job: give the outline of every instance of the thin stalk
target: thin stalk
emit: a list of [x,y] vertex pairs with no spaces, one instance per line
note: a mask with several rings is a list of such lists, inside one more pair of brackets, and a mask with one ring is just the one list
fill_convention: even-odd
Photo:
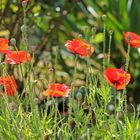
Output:
[[[128,67],[129,67],[129,60],[130,60],[130,55],[129,54],[130,54],[130,42],[128,43],[128,50],[127,49],[126,64],[125,64],[125,71],[127,73],[128,72]],[[125,98],[125,114],[127,112],[127,95],[126,95],[126,85],[125,86],[124,90],[123,90],[123,93]],[[125,84],[126,84],[126,78],[125,78]],[[126,77],[126,76],[125,76]]]
[[86,81],[86,87],[88,88],[89,75],[90,65],[89,57],[88,54],[86,58],[87,62],[87,66],[86,70],[87,68]]
[[27,32],[27,27],[26,20],[27,22],[26,15],[26,7],[23,7],[23,26],[24,24],[23,29],[23,38],[24,44],[26,48],[26,51],[28,51],[28,45]]
[[111,47],[112,35],[113,31],[111,30],[110,29],[109,36],[110,34],[109,38],[109,42],[108,55],[108,67],[110,63],[110,57],[111,51]]
[[[118,118],[118,111],[117,98],[116,99],[117,91],[115,87],[114,90],[114,111],[115,125],[117,130]],[[116,88],[116,85],[115,86]]]
[[103,72],[105,68],[105,54],[106,40],[106,21],[105,23],[106,19],[106,15],[103,15],[102,17],[104,25],[103,32],[104,36],[103,45]]
[[128,130],[127,125],[127,96],[126,83],[126,75],[128,71],[129,64],[130,58],[130,42],[131,36],[128,36],[128,46],[126,59],[125,68],[125,73],[126,71],[125,78],[125,87],[123,91],[124,99],[124,115],[126,127],[126,139],[127,137],[127,128]]
[[69,96],[69,112],[68,119],[69,129],[69,133],[71,130],[71,118],[72,110],[74,95],[74,90],[76,75],[77,71],[77,67],[78,55],[76,54],[74,62],[74,71],[73,78],[71,86],[71,90],[72,96]]
[[77,71],[77,65],[78,55],[76,53],[74,64],[74,68],[73,81],[71,81],[75,84],[76,77]]
[[55,140],[57,139],[57,119],[58,107],[58,100],[56,98],[55,103],[55,121],[54,128]]
[[54,71],[54,82],[56,82],[56,78],[57,78],[56,72],[58,60],[58,48],[54,51],[56,51],[55,55],[56,54],[55,60]]
[[[116,112],[116,107],[118,106],[116,105],[116,94],[117,94],[116,88],[114,88],[114,115],[116,116],[116,114],[117,112]],[[115,86],[116,87],[116,86]]]

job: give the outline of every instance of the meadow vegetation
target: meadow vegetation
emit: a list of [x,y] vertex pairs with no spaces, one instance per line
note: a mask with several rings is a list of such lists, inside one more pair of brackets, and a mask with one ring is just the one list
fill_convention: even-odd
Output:
[[22,0],[1,0],[0,4],[0,93],[0,140],[140,140],[140,89],[139,82],[140,72],[139,74],[140,67],[139,60],[140,54],[139,50],[140,44],[140,30],[139,25],[140,19],[139,0],[126,0],[120,1],[106,0],[100,1],[85,0],[81,1],[73,0],[60,0],[56,2],[50,1]]

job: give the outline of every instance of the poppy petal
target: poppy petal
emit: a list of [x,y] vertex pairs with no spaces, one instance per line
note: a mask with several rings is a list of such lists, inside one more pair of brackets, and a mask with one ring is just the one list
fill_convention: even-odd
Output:
[[68,96],[70,92],[70,88],[64,84],[60,84],[57,83],[49,85],[48,89],[45,91],[43,93],[44,96],[59,97],[68,97]]
[[3,86],[4,90],[3,88],[3,93],[5,93],[10,96],[13,96],[17,88],[17,85],[15,81],[13,76],[11,76],[7,75],[9,76],[0,77],[0,85]]
[[4,53],[8,50],[8,46],[9,40],[8,40],[4,38],[0,38],[0,53]]
[[130,46],[134,47],[135,48],[140,47],[140,36],[132,32],[123,32],[124,38],[127,45],[128,43],[128,39],[130,36]]
[[66,41],[65,46],[70,52],[77,54],[81,56],[85,56],[89,55],[89,56],[93,54],[94,50],[95,49],[86,42],[86,41],[78,39],[74,39]]
[[16,64],[29,62],[31,59],[31,55],[25,51],[12,51],[7,54],[6,55],[6,60],[8,64]]
[[105,69],[104,74],[104,76],[106,80],[109,84],[115,88],[117,89],[115,90],[120,90],[125,88],[128,84],[130,82],[130,78],[131,78],[130,74],[125,73],[125,71],[121,69],[110,68],[106,68],[108,69]]

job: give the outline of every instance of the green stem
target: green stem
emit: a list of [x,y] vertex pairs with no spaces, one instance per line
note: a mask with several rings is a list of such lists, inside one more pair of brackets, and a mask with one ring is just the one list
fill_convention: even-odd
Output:
[[127,96],[126,83],[126,75],[128,71],[129,64],[130,56],[130,36],[128,39],[128,46],[126,59],[125,68],[125,74],[126,72],[125,77],[125,82],[124,80],[125,84],[125,87],[123,91],[124,99],[124,115],[126,127],[126,139],[127,137]]
[[58,100],[56,98],[55,103],[55,122],[54,126],[55,124],[54,128],[55,140],[57,139],[57,119],[58,107]]
[[26,51],[28,51],[28,45],[27,32],[27,28],[26,24],[27,26],[26,22],[27,18],[26,20],[26,8],[24,6],[23,11],[24,16],[23,19],[23,24],[25,28],[25,31],[23,33],[23,38],[24,44],[26,47]]
[[69,114],[68,119],[69,129],[69,133],[71,130],[71,118],[72,110],[74,95],[74,89],[76,76],[77,70],[77,65],[78,55],[76,54],[74,62],[74,71],[73,78],[71,86],[71,90],[72,96],[69,96]]
[[56,78],[57,78],[56,72],[57,68],[58,58],[58,51],[59,51],[57,47],[56,51],[55,55],[56,54],[55,60],[54,71],[54,82],[58,81],[57,80]]
[[[115,88],[114,89],[114,115],[116,116],[117,111],[116,108],[117,107],[116,102],[116,96],[117,92]],[[115,116],[115,118],[116,118],[116,117]]]
[[106,21],[105,23],[106,19],[106,15],[104,15],[102,16],[104,24],[103,32],[104,36],[103,45],[103,72],[105,69],[105,54],[106,40]]
[[[125,69],[125,73],[127,74],[129,65],[130,55],[129,56],[130,52],[130,43],[128,43],[128,47],[126,59]],[[125,87],[123,91],[123,92],[125,99],[125,114],[127,111],[127,98],[126,91],[127,93],[126,88],[126,75],[125,76]]]
[[111,46],[112,36],[112,32],[113,34],[112,30],[108,33],[110,34],[109,41],[108,56],[108,67],[110,63],[110,58],[111,50]]
[[90,64],[89,57],[88,54],[86,58],[87,62],[87,66],[86,70],[87,68],[86,81],[86,86],[88,89],[88,84],[89,76]]
[[76,53],[74,64],[74,68],[73,81],[72,81],[74,84],[75,85],[76,76],[77,72],[77,65],[78,55]]

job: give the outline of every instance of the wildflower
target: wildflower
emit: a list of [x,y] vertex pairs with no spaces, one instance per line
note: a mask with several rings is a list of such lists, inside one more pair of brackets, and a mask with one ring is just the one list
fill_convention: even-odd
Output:
[[129,41],[130,38],[130,46],[132,46],[134,48],[140,47],[140,36],[132,32],[123,32],[124,38],[127,45]]
[[3,76],[5,77],[0,77],[0,84],[2,87],[2,93],[6,94],[10,96],[13,96],[17,88],[17,85],[15,81],[13,76]]
[[45,96],[58,97],[68,97],[68,96],[70,93],[70,88],[64,84],[54,83],[56,84],[50,84],[47,90],[43,92],[44,97]]
[[0,53],[6,53],[8,50],[8,43],[9,41],[8,40],[4,38],[0,38]]
[[31,56],[28,52],[27,54],[27,51],[13,51],[9,52],[9,53],[4,56],[6,56],[6,60],[8,64],[16,64],[29,62],[31,60]]
[[74,39],[66,41],[65,45],[68,50],[73,53],[77,54],[81,56],[85,56],[89,55],[89,56],[93,54],[94,50],[94,48],[85,41],[83,40],[77,39]]
[[131,77],[130,74],[126,73],[125,71],[121,69],[112,68],[108,68],[104,71],[104,75],[108,83],[112,86],[117,90],[119,90],[124,89],[129,82]]

